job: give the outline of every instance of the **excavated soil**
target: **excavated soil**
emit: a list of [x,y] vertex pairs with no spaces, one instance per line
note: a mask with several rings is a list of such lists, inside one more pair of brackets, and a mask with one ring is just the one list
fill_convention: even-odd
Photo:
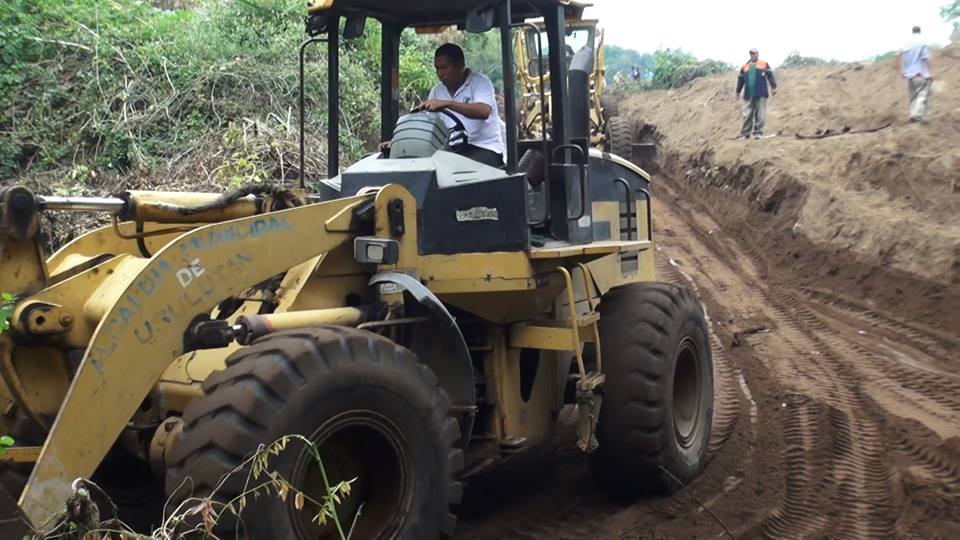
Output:
[[560,418],[568,427],[552,446],[512,466],[468,482],[457,539],[498,538],[562,539],[587,538],[825,537],[860,538],[879,537],[954,538],[960,536],[960,376],[956,367],[960,338],[923,323],[906,310],[890,313],[851,298],[844,289],[809,288],[774,275],[771,261],[743,231],[728,235],[703,203],[712,201],[701,194],[687,191],[685,181],[662,180],[655,205],[659,279],[694,288],[706,306],[711,324],[716,383],[716,407],[710,462],[702,476],[672,496],[645,499],[628,504],[609,499],[591,479],[586,458],[574,448],[569,413]]
[[928,124],[905,123],[903,85],[889,64],[816,67],[778,73],[782,90],[771,104],[769,139],[737,141],[738,121],[731,80],[703,79],[679,91],[644,94],[628,104],[641,136],[659,144],[653,195],[658,279],[692,287],[704,303],[711,325],[716,385],[715,419],[708,466],[700,477],[675,494],[625,503],[608,498],[592,480],[586,458],[573,447],[572,410],[561,415],[562,430],[552,445],[506,468],[469,481],[456,538],[743,538],[876,537],[960,538],[960,263],[960,221],[956,217],[960,160],[960,60],[960,47],[940,50],[934,60],[940,83]]
[[732,91],[736,79],[731,76],[706,77],[676,91],[646,93],[629,99],[621,108],[640,124],[640,131],[658,141],[662,164],[677,166],[676,176],[735,192],[754,204],[749,208],[777,216],[774,224],[829,251],[846,252],[869,263],[935,281],[957,284],[960,267],[960,222],[956,218],[960,194],[960,44],[935,52],[933,63],[936,77],[929,116],[925,124],[910,124],[907,119],[906,83],[899,78],[891,62],[817,67],[779,71],[780,92],[769,100],[769,116],[764,140],[736,140],[741,122],[738,99]]

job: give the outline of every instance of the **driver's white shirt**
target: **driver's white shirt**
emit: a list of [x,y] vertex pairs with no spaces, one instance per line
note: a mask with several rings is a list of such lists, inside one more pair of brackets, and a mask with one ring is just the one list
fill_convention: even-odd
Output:
[[[428,99],[434,99],[455,101],[463,103],[473,103],[482,102],[491,107],[491,112],[486,120],[470,119],[452,110],[450,112],[460,118],[466,130],[469,144],[496,152],[502,156],[506,153],[499,118],[499,114],[493,85],[489,78],[468,68],[467,76],[463,84],[456,91],[452,97],[446,86],[441,82],[436,84],[430,92]],[[452,129],[455,125],[452,119],[445,115],[441,115],[447,127]]]

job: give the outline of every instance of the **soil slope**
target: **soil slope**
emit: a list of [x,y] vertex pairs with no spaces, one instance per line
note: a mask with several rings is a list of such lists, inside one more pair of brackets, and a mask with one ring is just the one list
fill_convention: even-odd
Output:
[[780,91],[770,99],[766,138],[762,140],[736,140],[740,127],[739,99],[734,95],[735,74],[700,79],[679,90],[643,93],[628,100],[621,109],[639,122],[639,135],[659,141],[660,163],[674,176],[742,194],[773,219],[769,221],[777,233],[786,230],[831,253],[848,252],[867,265],[902,271],[929,281],[956,285],[960,268],[960,219],[956,219],[960,197],[960,44],[936,51],[932,63],[936,79],[927,124],[908,123],[906,86],[891,62],[819,66],[776,72]]

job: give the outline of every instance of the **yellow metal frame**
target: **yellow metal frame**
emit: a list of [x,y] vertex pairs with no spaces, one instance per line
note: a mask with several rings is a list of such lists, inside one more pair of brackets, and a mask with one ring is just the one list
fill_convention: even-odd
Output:
[[[327,323],[355,325],[364,315],[343,302],[348,293],[369,301],[368,271],[353,259],[354,210],[373,201],[376,237],[396,239],[400,246],[398,263],[377,268],[413,274],[445,302],[488,320],[494,336],[487,369],[496,398],[495,437],[539,439],[550,431],[542,412],[558,403],[555,378],[570,365],[550,351],[573,352],[581,376],[578,391],[587,392],[602,382],[602,358],[597,350],[597,373],[588,373],[583,356],[583,343],[600,343],[595,300],[611,287],[628,280],[652,278],[652,258],[634,275],[622,275],[618,255],[635,252],[652,257],[650,241],[603,241],[584,245],[536,248],[529,251],[422,256],[418,251],[417,206],[414,197],[402,186],[390,185],[352,197],[206,225],[176,224],[191,230],[182,234],[163,229],[169,225],[146,222],[142,242],[153,256],[144,258],[130,222],[86,233],[52,256],[47,264],[63,277],[18,303],[14,318],[15,332],[52,331],[56,347],[25,347],[20,355],[6,334],[0,340],[5,372],[13,374],[0,394],[19,395],[28,415],[35,418],[57,415],[41,450],[18,449],[8,461],[38,460],[19,504],[35,524],[58,510],[73,478],[91,475],[132,417],[146,396],[164,404],[149,414],[177,414],[200,395],[200,385],[238,346],[184,353],[182,336],[197,315],[215,313],[215,304],[224,298],[239,297],[245,303],[226,320],[232,324],[239,316],[257,313],[263,299],[250,287],[284,271],[285,275],[276,294],[277,310],[266,318],[278,330]],[[542,368],[529,401],[519,399],[518,358],[524,348],[540,350]],[[402,200],[406,233],[391,238],[387,207],[392,199]],[[619,205],[600,201],[594,205],[595,215],[611,222],[613,238],[620,236]],[[63,349],[87,349],[72,383],[69,374],[50,367],[64,364]],[[37,305],[56,317],[55,325],[21,316]],[[148,195],[140,197],[159,219],[167,210],[161,200]],[[645,203],[638,203],[637,232],[645,239]],[[249,200],[230,211],[250,212]],[[561,293],[566,297],[566,309],[554,305]],[[573,280],[572,270],[579,269],[583,283]],[[43,387],[43,399],[28,393]],[[17,261],[29,266],[29,256]]]
[[[196,315],[210,312],[218,301],[352,239],[353,210],[373,196],[358,196],[205,226],[184,234],[158,251],[144,267],[130,278],[97,327],[20,500],[20,505],[33,523],[41,523],[48,516],[55,513],[69,493],[71,480],[79,476],[90,477],[128,420],[168,366],[183,353],[183,334]],[[296,250],[273,239],[298,231]]]
[[[550,74],[542,75],[533,75],[529,67],[533,59],[529,56],[526,29],[522,28],[517,33],[514,46],[517,69],[521,92],[521,113],[518,122],[526,136],[536,139],[541,138],[541,116],[546,115],[549,130]],[[567,19],[566,29],[592,29],[594,33],[594,69],[590,76],[590,97],[591,145],[596,147],[605,146],[605,123],[602,111],[601,97],[606,88],[605,72],[604,31],[598,25],[597,20]],[[546,95],[540,96],[539,87],[542,78]],[[543,32],[542,24],[533,23]]]

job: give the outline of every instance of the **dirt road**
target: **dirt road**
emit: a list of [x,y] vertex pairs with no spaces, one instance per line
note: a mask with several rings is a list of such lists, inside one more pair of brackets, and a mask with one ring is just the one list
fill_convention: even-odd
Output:
[[712,328],[716,377],[716,406],[710,463],[702,476],[675,495],[625,504],[608,499],[591,480],[586,459],[573,448],[571,436],[508,469],[475,479],[468,486],[457,538],[501,538],[561,539],[586,538],[836,537],[847,538],[889,537],[960,538],[960,377],[956,363],[960,347],[959,337],[910,319],[911,312],[881,313],[846,297],[843,289],[803,286],[771,269],[747,232],[715,222],[700,204],[702,195],[686,191],[687,184],[661,178],[657,186],[654,212],[659,280],[692,286],[705,303]]

